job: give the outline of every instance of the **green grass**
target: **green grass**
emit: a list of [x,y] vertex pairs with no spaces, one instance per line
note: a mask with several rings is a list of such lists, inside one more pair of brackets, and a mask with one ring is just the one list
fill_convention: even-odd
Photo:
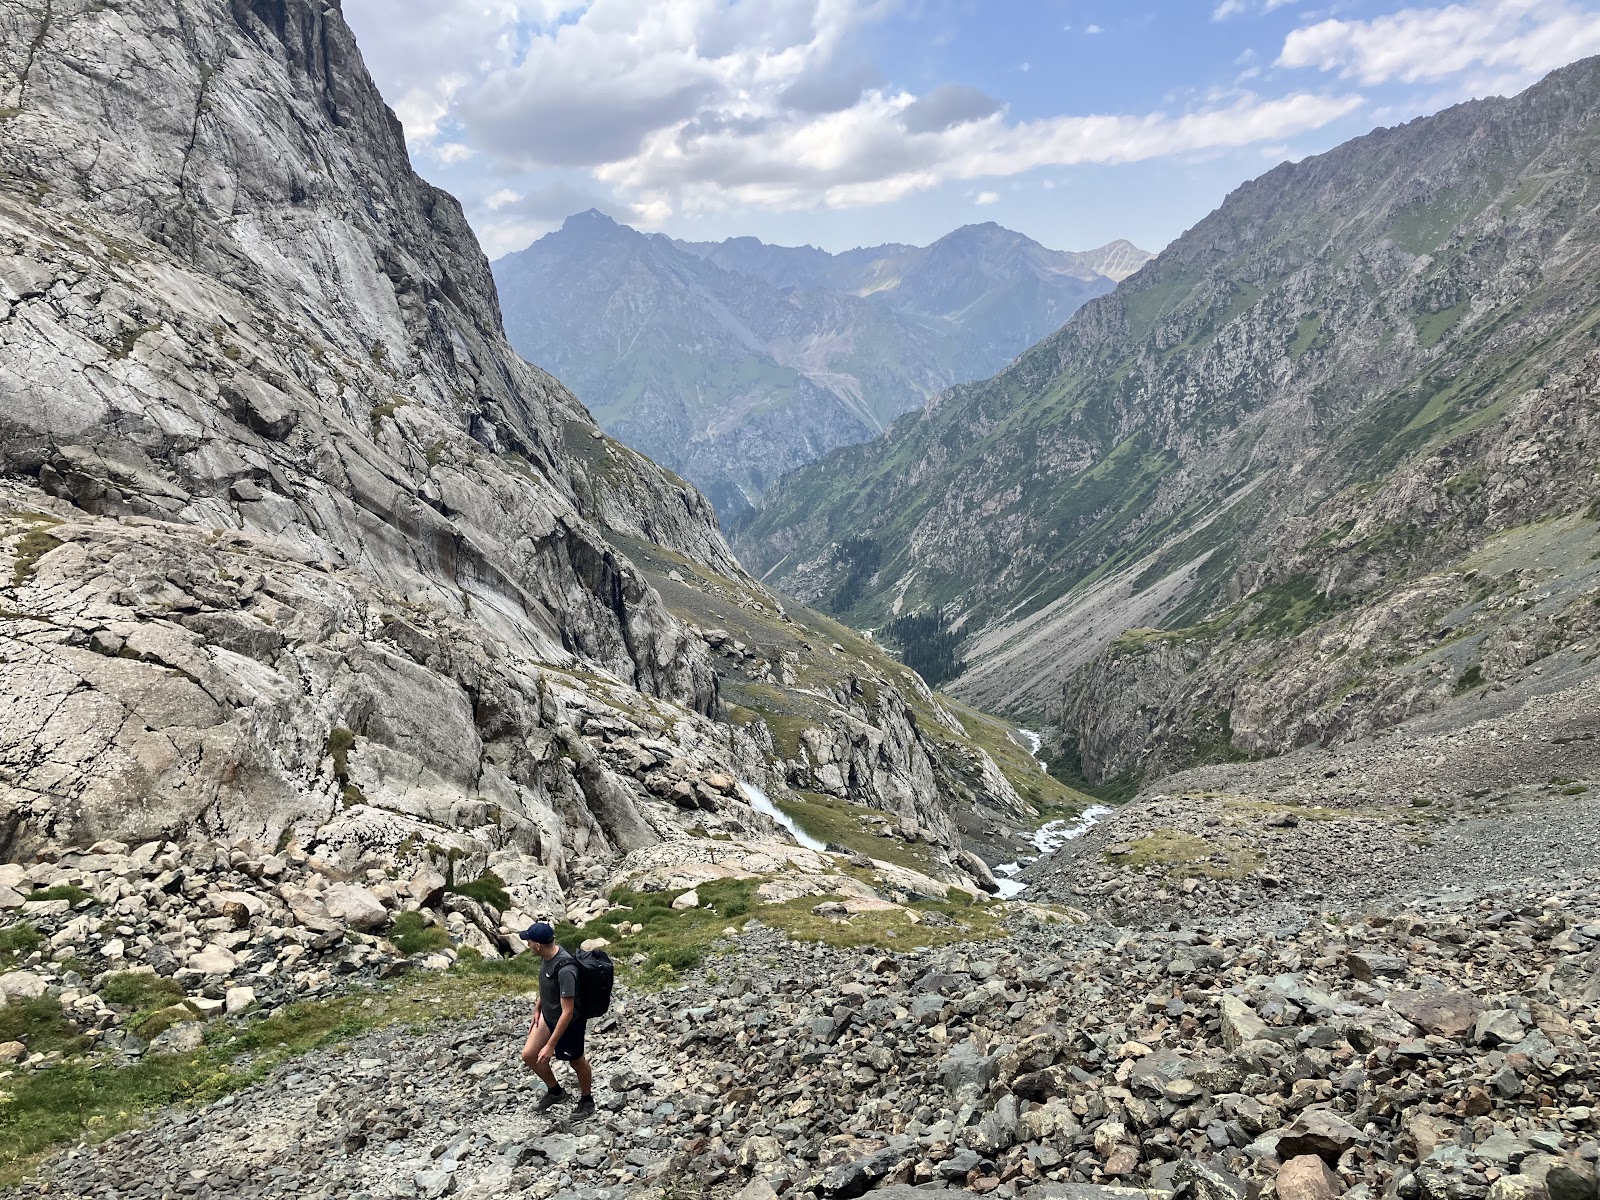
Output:
[[449,885],[447,891],[466,896],[483,904],[491,905],[498,910],[503,912],[511,907],[510,897],[506,891],[504,881],[492,871],[486,871],[476,879],[466,883]]
[[110,975],[99,990],[100,997],[110,1005],[138,1010],[152,1010],[180,1002],[186,997],[183,989],[171,979],[145,972],[122,971]]
[[80,1053],[90,1042],[65,1015],[58,1001],[47,995],[31,1000],[15,1001],[0,1009],[0,1041],[21,1041],[32,1054],[57,1051],[67,1054]]
[[1484,681],[1481,664],[1475,663],[1466,668],[1455,684],[1453,690],[1456,695],[1462,694],[1482,685]]
[[834,797],[814,792],[796,792],[797,800],[777,800],[779,809],[811,836],[823,842],[841,845],[855,852],[936,877],[942,868],[927,845],[921,841],[907,842],[898,836],[880,836],[862,822],[864,818],[884,818],[890,821],[888,828],[894,829],[896,822],[893,816]]
[[[52,1069],[15,1076],[0,1085],[0,1187],[17,1185],[54,1148],[86,1139],[96,1141],[139,1123],[147,1111],[174,1104],[202,1105],[265,1079],[283,1062],[320,1047],[339,1044],[366,1031],[398,1023],[416,1026],[468,1017],[489,1000],[535,988],[539,958],[528,954],[496,962],[466,955],[451,972],[418,974],[377,988],[291,1004],[267,1016],[210,1024],[203,1047],[187,1054],[153,1054],[129,1066],[75,1057]],[[756,917],[796,938],[842,947],[910,948],[1004,936],[997,909],[963,895],[913,906],[921,925],[904,913],[870,913],[847,921],[815,916],[809,911],[828,897],[809,897],[783,904],[761,904],[755,892],[761,880],[715,880],[699,885],[700,907],[675,913],[670,902],[680,891],[646,892],[618,889],[611,899],[629,910],[605,914],[581,928],[558,926],[558,938],[568,946],[590,937],[607,937],[627,983],[644,988],[670,986],[706,956],[725,929]],[[18,1035],[35,1050],[79,1051],[85,1043],[51,999],[0,1008],[0,1040]],[[101,993],[120,1007],[165,1001],[174,985],[153,976],[122,974],[110,978]],[[0,935],[14,953],[33,944],[18,925]],[[643,925],[643,931],[623,938],[616,929],[624,921]],[[641,968],[628,965],[635,953],[646,956]],[[177,1005],[159,1008],[150,1017],[170,1014]]]
[[21,923],[0,930],[0,969],[7,969],[45,945],[45,938],[31,924]]
[[1054,820],[1076,816],[1094,801],[1093,797],[1055,778],[1037,761],[1004,721],[942,695],[940,700],[954,713],[964,729],[970,742],[987,753],[1021,797],[1035,808],[1043,820]]
[[13,561],[11,583],[13,588],[22,586],[31,580],[36,571],[38,562],[47,554],[64,543],[43,529],[32,529],[21,537],[13,551]]
[[1175,877],[1199,876],[1213,879],[1238,880],[1248,876],[1263,864],[1260,853],[1221,841],[1215,842],[1171,829],[1159,829],[1149,835],[1132,841],[1128,851],[1120,854],[1106,853],[1106,860],[1115,865],[1136,869],[1154,866],[1167,868],[1169,874]]
[[348,756],[356,743],[356,736],[351,730],[341,727],[336,727],[329,733],[325,746],[325,752],[332,757],[334,774],[336,779],[342,787],[348,784]]
[[26,902],[36,902],[64,900],[75,906],[84,901],[92,899],[92,894],[76,885],[68,884],[60,884],[34,891],[24,898]]
[[401,953],[408,956],[428,953],[446,948],[450,943],[448,932],[443,927],[436,925],[427,925],[420,914],[415,912],[403,912],[396,916],[388,933],[389,938]]
[[[485,1002],[505,994],[526,991],[529,981],[482,978],[463,972],[422,975],[399,986],[298,1002],[248,1022],[213,1025],[204,1047],[182,1055],[148,1055],[138,1063],[120,1066],[89,1059],[70,1059],[57,1067],[4,1080],[0,1094],[0,1187],[18,1185],[51,1149],[87,1138],[93,1142],[140,1123],[144,1112],[174,1104],[205,1104],[265,1079],[280,1063],[322,1046],[338,1043],[371,1029],[401,1022],[416,1025],[471,1016]],[[73,1035],[61,1027],[59,1006],[48,1000],[56,1015],[56,1024],[43,1012],[36,1019],[47,1040],[60,1045]],[[0,1010],[0,1020],[20,1021],[15,1004]]]

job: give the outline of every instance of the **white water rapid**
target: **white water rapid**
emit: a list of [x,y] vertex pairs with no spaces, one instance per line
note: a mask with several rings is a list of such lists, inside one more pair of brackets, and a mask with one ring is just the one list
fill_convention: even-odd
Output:
[[[1039,851],[1037,855],[998,865],[994,868],[1001,897],[1011,899],[1024,892],[1027,884],[1014,878],[1027,865],[1058,850],[1064,844],[1084,835],[1100,820],[1112,812],[1110,808],[1098,804],[1086,809],[1075,819],[1051,821],[1025,837]],[[1025,729],[1017,730],[1028,743],[1030,752],[1043,770],[1046,764],[1037,756],[1043,740],[1037,732]]]
[[816,851],[825,851],[825,844],[807,833],[777,807],[759,786],[741,781],[738,785],[739,790],[749,804],[757,811],[769,816],[791,833],[800,844]]

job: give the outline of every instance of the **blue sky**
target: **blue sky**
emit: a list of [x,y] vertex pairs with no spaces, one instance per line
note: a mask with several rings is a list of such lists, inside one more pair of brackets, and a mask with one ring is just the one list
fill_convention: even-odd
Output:
[[1279,162],[1319,152],[1376,126],[1398,123],[1475,96],[1514,93],[1557,66],[1600,51],[1600,0],[1162,0],[444,0],[345,0],[344,8],[381,90],[402,119],[417,169],[459,197],[492,258],[523,246],[591,205],[639,227],[705,241],[748,233],[781,244],[812,243],[833,250],[888,241],[928,242],[965,223],[992,219],[1060,249],[1085,249],[1122,237],[1156,251],[1209,211],[1233,188]]

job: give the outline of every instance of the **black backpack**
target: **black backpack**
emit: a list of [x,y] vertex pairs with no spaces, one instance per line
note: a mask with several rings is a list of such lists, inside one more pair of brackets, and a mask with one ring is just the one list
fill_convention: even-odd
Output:
[[609,1010],[614,980],[614,963],[603,949],[587,950],[570,951],[578,967],[576,1006],[580,1019],[588,1020],[605,1014]]

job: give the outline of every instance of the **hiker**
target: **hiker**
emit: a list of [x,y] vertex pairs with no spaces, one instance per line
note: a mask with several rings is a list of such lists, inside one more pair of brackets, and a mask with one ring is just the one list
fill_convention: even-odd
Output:
[[568,1097],[554,1075],[552,1059],[572,1063],[582,1092],[572,1114],[576,1118],[593,1114],[592,1071],[584,1052],[585,1016],[578,1011],[579,967],[575,957],[556,943],[553,925],[538,920],[520,935],[543,960],[539,973],[539,1005],[520,1057],[548,1087],[536,1108],[543,1113]]

